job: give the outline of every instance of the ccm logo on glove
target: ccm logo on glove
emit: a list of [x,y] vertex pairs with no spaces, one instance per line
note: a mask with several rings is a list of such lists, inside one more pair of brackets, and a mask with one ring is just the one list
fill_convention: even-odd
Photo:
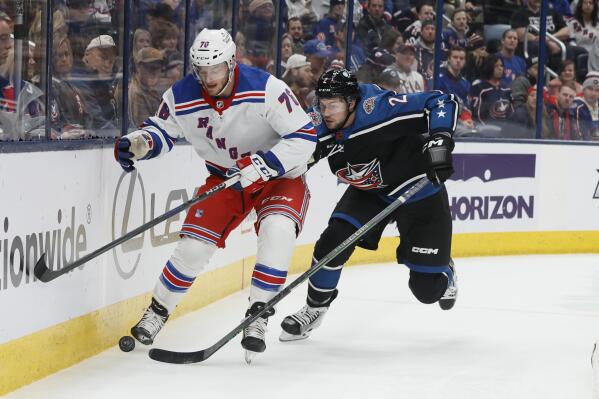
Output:
[[422,151],[426,158],[427,164],[427,178],[436,185],[439,185],[444,182],[453,174],[454,170],[452,164],[452,152],[454,148],[454,142],[452,138],[443,134],[434,134],[424,145]]

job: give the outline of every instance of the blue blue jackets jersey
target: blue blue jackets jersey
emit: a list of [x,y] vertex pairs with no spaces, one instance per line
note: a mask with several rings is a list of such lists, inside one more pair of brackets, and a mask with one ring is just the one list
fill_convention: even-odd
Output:
[[333,132],[328,130],[320,114],[315,110],[309,113],[318,135],[317,158],[328,157],[329,166],[339,180],[361,190],[371,190],[383,196],[395,197],[403,192],[409,185],[425,175],[426,161],[421,151],[426,134],[444,133],[453,134],[457,119],[458,105],[453,95],[437,91],[408,94],[402,94],[380,89],[377,85],[360,84],[361,97],[356,107],[356,116],[352,126]]
[[445,93],[451,93],[455,95],[457,100],[463,105],[466,109],[471,110],[468,98],[471,86],[470,82],[460,75],[461,76],[456,77],[448,72],[447,68],[443,68],[439,77],[439,90]]

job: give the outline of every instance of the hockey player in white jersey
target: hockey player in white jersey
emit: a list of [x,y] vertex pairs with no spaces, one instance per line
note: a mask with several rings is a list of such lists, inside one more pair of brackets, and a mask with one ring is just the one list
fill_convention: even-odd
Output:
[[[296,237],[301,230],[309,200],[309,193],[303,176],[307,169],[306,165],[315,148],[316,132],[309,118],[285,83],[261,70],[235,63],[236,47],[228,31],[203,29],[197,36],[190,50],[193,73],[179,81],[166,91],[156,115],[147,119],[139,129],[118,139],[115,145],[115,156],[125,171],[134,170],[134,162],[159,157],[171,150],[176,136],[184,136],[204,161],[210,174],[198,194],[235,175],[240,177],[239,183],[196,204],[189,209],[180,234],[180,241],[165,266],[154,288],[152,302],[141,319],[131,330],[132,335],[143,344],[152,344],[156,336],[196,277],[205,267],[217,248],[224,248],[227,237],[254,208],[257,214],[255,226],[258,237],[257,261],[253,272],[247,316],[261,309],[284,285]],[[269,311],[243,331],[242,345],[246,352],[246,359],[249,363],[254,354],[265,350],[265,335],[268,317],[275,311]]]

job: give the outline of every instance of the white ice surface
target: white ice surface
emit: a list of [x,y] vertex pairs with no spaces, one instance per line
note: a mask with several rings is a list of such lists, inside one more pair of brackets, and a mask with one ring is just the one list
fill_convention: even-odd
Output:
[[[237,337],[205,362],[191,365],[160,364],[147,357],[147,349],[138,344],[134,352],[124,354],[116,347],[6,396],[11,399],[101,398],[186,399],[317,398],[500,399],[591,399],[593,382],[590,358],[593,343],[599,336],[599,255],[563,255],[456,259],[460,290],[457,306],[447,313],[435,306],[417,303],[407,287],[408,272],[405,267],[393,264],[352,267],[342,271],[339,296],[322,324],[307,341],[279,343],[280,322],[284,316],[297,310],[303,305],[306,289],[305,283],[279,304],[276,315],[271,318],[266,352],[247,365]],[[156,347],[188,351],[210,346],[240,321],[245,310],[248,291],[244,290],[196,312],[168,323],[157,339]]]

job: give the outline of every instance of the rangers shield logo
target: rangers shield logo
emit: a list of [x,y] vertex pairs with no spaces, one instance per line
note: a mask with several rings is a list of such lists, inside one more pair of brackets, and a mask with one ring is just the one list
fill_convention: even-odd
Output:
[[341,182],[351,185],[362,190],[367,190],[387,187],[386,186],[383,181],[382,174],[380,168],[380,161],[376,158],[366,164],[360,164],[352,165],[348,163],[346,168],[341,169],[336,172],[336,175]]
[[375,97],[370,97],[363,102],[363,107],[364,111],[368,114],[371,114],[374,109],[375,105]]

